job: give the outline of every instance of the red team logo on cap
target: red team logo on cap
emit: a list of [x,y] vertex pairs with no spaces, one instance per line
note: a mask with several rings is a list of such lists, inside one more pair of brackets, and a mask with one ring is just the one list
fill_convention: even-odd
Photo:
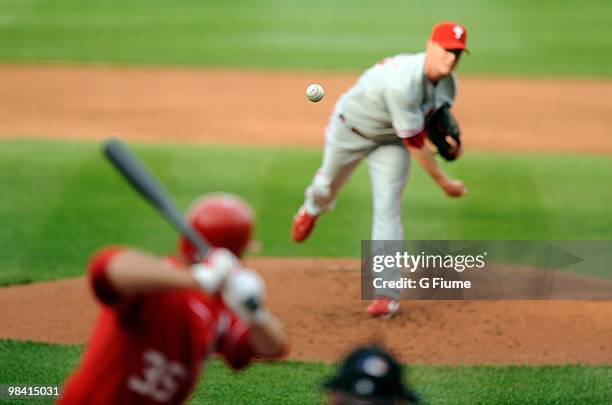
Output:
[[462,36],[464,32],[463,28],[462,27],[457,25],[453,29],[454,34],[455,32],[455,37],[456,39],[460,39]]

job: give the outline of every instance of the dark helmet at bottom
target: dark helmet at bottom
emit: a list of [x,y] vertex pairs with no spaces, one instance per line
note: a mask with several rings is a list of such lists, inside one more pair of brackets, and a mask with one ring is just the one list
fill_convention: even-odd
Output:
[[365,345],[355,349],[344,358],[340,364],[336,375],[324,383],[323,388],[335,394],[331,403],[338,404],[386,405],[391,404],[418,404],[420,400],[417,394],[404,383],[404,373],[400,364],[389,352],[377,345]]
[[[238,257],[242,256],[251,240],[255,221],[252,209],[247,203],[236,195],[224,193],[215,193],[202,196],[193,202],[187,212],[186,219],[189,224],[214,247],[222,247],[231,251]],[[196,262],[196,247],[183,236],[179,243],[179,250],[189,262]]]

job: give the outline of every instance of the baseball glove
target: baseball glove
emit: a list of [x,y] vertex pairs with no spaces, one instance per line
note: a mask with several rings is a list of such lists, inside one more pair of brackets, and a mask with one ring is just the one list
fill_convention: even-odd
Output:
[[[450,111],[450,107],[446,104],[444,104],[427,120],[427,130],[429,139],[437,148],[440,155],[448,161],[452,161],[458,158],[460,154],[461,148],[460,130],[456,120]],[[451,136],[457,143],[457,147],[453,149],[446,139],[447,136]]]

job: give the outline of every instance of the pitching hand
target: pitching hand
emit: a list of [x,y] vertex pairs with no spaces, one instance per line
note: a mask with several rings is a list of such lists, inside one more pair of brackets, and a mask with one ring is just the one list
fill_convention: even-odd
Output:
[[462,180],[450,179],[441,184],[441,187],[448,196],[457,198],[462,196],[467,193],[467,188]]

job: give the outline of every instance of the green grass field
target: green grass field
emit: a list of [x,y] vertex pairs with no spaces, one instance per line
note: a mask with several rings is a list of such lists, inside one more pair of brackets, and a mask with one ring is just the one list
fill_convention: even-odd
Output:
[[490,1],[486,0],[419,2],[348,0],[310,0],[207,1],[187,0],[177,2],[158,0],[103,1],[47,0],[1,0],[0,5],[0,60],[11,62],[63,62],[238,66],[309,69],[361,69],[390,54],[421,51],[433,24],[441,20],[457,20],[467,25],[472,55],[463,59],[462,72],[576,76],[612,76],[612,1],[590,0],[578,4],[567,1]]
[[[79,275],[87,258],[97,247],[111,243],[131,244],[160,253],[171,253],[176,245],[176,234],[123,180],[106,161],[96,143],[23,140],[0,142],[0,189],[8,191],[0,201],[0,269],[0,285]],[[606,157],[473,153],[447,170],[466,181],[472,191],[465,199],[448,199],[416,164],[405,194],[405,224],[408,238],[416,239],[612,239],[612,214],[607,203],[612,199],[612,188],[600,186],[609,182],[612,171],[612,160]],[[236,193],[252,203],[258,218],[257,236],[263,244],[262,256],[340,256],[359,257],[360,240],[369,238],[371,210],[370,186],[366,164],[362,166],[341,194],[335,211],[322,218],[313,238],[303,245],[291,244],[288,233],[292,217],[302,201],[303,190],[320,163],[320,151],[280,150],[169,145],[136,146],[136,150],[152,167],[173,194],[181,208],[186,208],[191,199],[203,193],[220,190]]]
[[[131,244],[162,253],[174,250],[176,236],[169,226],[130,189],[103,158],[97,143],[32,140],[0,141],[0,189],[5,190],[0,201],[0,285],[81,275],[89,252],[109,242]],[[472,190],[465,200],[448,200],[416,165],[405,196],[405,223],[410,237],[428,239],[611,239],[612,215],[606,202],[612,198],[612,189],[599,186],[608,182],[612,161],[602,156],[475,153],[446,169],[467,181]],[[137,153],[149,163],[184,209],[197,194],[217,189],[237,193],[253,204],[259,221],[258,236],[263,244],[263,255],[359,256],[359,241],[369,236],[371,203],[367,170],[363,164],[342,194],[335,212],[323,218],[313,239],[301,247],[289,242],[288,229],[293,213],[301,201],[303,189],[320,161],[320,150],[279,150],[171,145],[134,145]],[[411,381],[431,403],[565,403],[567,399],[580,403],[609,403],[612,390],[612,368],[577,366],[553,367],[446,367],[411,366]],[[331,369],[323,364],[294,362],[257,365],[245,373],[233,374],[219,362],[211,362],[191,402],[226,403],[230,397],[234,403],[317,403],[323,401],[317,387]],[[0,341],[0,383],[60,383],[78,360],[81,346],[58,346]]]
[[[582,403],[595,404],[608,404],[612,399],[612,366],[583,367],[579,366],[514,367],[492,366],[470,367],[446,367],[417,365],[407,369],[408,382],[431,404],[482,404],[486,403],[507,404],[531,403],[544,404]],[[318,363],[307,363],[294,361],[270,364],[257,364],[251,367],[248,372],[234,373],[219,360],[209,362],[204,371],[202,381],[192,396],[191,403],[224,404],[232,397],[231,403],[298,404],[322,403],[324,398],[320,390],[321,383],[334,372],[334,366]],[[50,345],[26,342],[0,341],[0,381],[5,383],[60,384],[78,362],[82,346]],[[539,384],[532,384],[535,379]]]

